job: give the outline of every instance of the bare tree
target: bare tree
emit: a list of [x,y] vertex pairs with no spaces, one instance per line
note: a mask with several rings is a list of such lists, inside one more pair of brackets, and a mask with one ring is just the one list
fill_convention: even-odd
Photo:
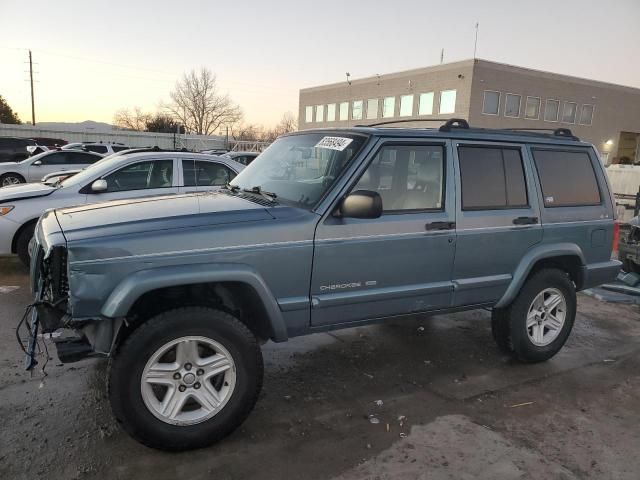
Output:
[[230,131],[230,135],[234,140],[239,141],[258,141],[262,138],[264,134],[263,129],[261,126],[254,124],[245,124],[241,122],[231,126]]
[[171,102],[166,108],[174,118],[178,119],[190,131],[197,134],[209,135],[225,124],[230,125],[239,121],[242,116],[239,106],[235,105],[228,95],[219,93],[216,77],[211,71],[203,67],[198,73],[194,70],[186,74],[177,82],[174,89],[170,94]]
[[120,129],[141,131],[145,131],[147,123],[152,119],[152,115],[143,112],[140,107],[135,107],[132,113],[127,109],[119,109],[114,115],[113,121],[115,126]]
[[281,121],[274,127],[264,131],[261,141],[272,142],[281,135],[297,130],[297,120],[295,116],[290,112],[286,112],[282,117]]

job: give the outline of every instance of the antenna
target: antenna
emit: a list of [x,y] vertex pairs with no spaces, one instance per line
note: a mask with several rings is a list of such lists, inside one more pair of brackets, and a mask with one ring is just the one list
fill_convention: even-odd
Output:
[[444,48],[442,48],[441,51],[440,60],[440,64],[442,64],[444,59]]
[[475,35],[474,50],[474,54],[473,56],[474,60],[476,59],[477,49],[478,34],[479,28],[479,22],[476,22],[475,27]]

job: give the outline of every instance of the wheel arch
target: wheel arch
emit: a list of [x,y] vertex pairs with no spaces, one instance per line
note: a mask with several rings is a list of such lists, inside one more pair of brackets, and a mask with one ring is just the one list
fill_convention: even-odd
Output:
[[0,178],[2,178],[8,175],[13,175],[18,177],[22,179],[22,183],[26,183],[26,177],[22,174],[18,172],[10,171],[8,172],[4,172],[4,173],[0,175]]
[[32,225],[36,224],[38,220],[38,218],[34,218],[34,219],[29,220],[21,225],[15,233],[12,239],[11,244],[11,253],[17,253],[17,241],[19,237],[25,229]]
[[257,337],[264,340],[271,339],[277,342],[286,341],[289,337],[277,302],[259,273],[247,266],[205,264],[205,265],[170,266],[143,270],[130,275],[117,285],[102,307],[101,314],[109,318],[127,318],[128,320],[123,332],[115,332],[113,341],[119,341],[124,331],[136,327],[136,317],[143,321],[162,311],[188,305],[212,306],[234,314],[251,329]]
[[584,282],[584,268],[586,263],[583,252],[578,245],[571,243],[561,243],[563,244],[546,245],[542,245],[529,251],[521,260],[514,272],[512,280],[505,293],[495,306],[495,308],[503,308],[512,302],[528,278],[534,273],[544,268],[557,268],[564,271],[568,274],[575,285],[577,291],[581,289]]

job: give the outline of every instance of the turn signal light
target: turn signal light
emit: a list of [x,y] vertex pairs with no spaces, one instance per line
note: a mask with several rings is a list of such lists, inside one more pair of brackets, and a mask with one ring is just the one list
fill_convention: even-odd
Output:
[[0,206],[0,216],[4,216],[5,215],[14,209],[14,206]]

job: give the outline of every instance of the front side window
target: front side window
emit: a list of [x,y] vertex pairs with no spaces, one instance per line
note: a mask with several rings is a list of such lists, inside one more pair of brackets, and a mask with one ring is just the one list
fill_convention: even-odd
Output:
[[505,103],[505,117],[519,117],[520,113],[521,95],[513,94],[506,94]]
[[385,97],[383,101],[383,110],[382,114],[383,118],[390,118],[394,117],[395,113],[395,97]]
[[335,121],[336,117],[336,104],[334,103],[332,104],[327,105],[327,122],[331,122]]
[[439,114],[450,114],[455,113],[456,99],[456,90],[446,90],[441,92],[440,97],[440,107]]
[[482,113],[489,115],[499,115],[500,96],[500,92],[494,91],[485,91],[484,94],[483,104],[483,108]]
[[306,106],[305,109],[305,122],[308,123],[312,123],[313,121],[313,107],[311,106]]
[[231,181],[232,185],[249,190],[259,186],[263,191],[276,193],[276,201],[311,210],[331,187],[347,165],[358,152],[368,137],[348,134],[330,135],[322,133],[305,133],[285,136],[281,137],[274,142]]
[[522,208],[528,206],[525,178],[520,149],[467,146],[458,149],[462,197],[462,210],[485,210],[515,208]]
[[372,99],[368,99],[367,102],[367,119],[376,119],[378,116],[378,101],[377,97]]
[[107,153],[108,150],[106,146],[102,145],[88,145],[84,147],[84,148],[89,151],[97,153],[103,154]]
[[44,165],[64,165],[68,163],[67,156],[67,152],[62,151],[46,154],[39,158],[43,166]]
[[355,100],[357,101],[353,101],[352,110],[352,119],[355,120],[361,120],[362,118],[363,101],[361,100]]
[[92,164],[96,162],[102,158],[104,158],[100,156],[87,153],[79,152],[66,152],[67,159],[67,163],[72,164],[81,165]]
[[[225,166],[219,163],[215,162],[183,160],[182,165],[183,170],[184,186],[223,186],[235,177],[235,173]],[[247,157],[239,157],[244,159]]]
[[586,105],[582,105],[582,108],[580,118],[580,124],[589,126],[592,125],[594,109],[594,105],[584,104]]
[[316,108],[316,122],[323,122],[324,120],[324,105],[317,105]]
[[577,108],[577,104],[572,102],[564,102],[562,121],[565,123],[571,123],[571,124],[575,123],[576,117]]
[[551,122],[558,122],[560,102],[557,100],[548,99],[546,102],[545,109],[544,120]]
[[524,118],[536,120],[539,119],[540,112],[541,100],[539,97],[527,97],[526,101]]
[[601,203],[601,199],[597,181],[591,159],[587,152],[563,151],[533,149],[533,155],[541,185],[545,207],[577,206],[584,205],[596,205]]
[[444,150],[442,146],[436,145],[420,145],[410,146],[385,146],[377,154],[352,191],[365,190],[377,192],[381,197],[384,212],[392,212],[418,210],[439,210],[443,208],[444,176]]
[[419,108],[418,115],[433,115],[433,108],[434,92],[428,92],[420,94],[419,101]]
[[339,108],[339,119],[340,121],[344,121],[348,120],[349,103],[347,102],[341,102]]
[[173,160],[152,160],[128,165],[104,177],[107,182],[108,192],[148,189],[167,188],[172,187],[173,175]]

